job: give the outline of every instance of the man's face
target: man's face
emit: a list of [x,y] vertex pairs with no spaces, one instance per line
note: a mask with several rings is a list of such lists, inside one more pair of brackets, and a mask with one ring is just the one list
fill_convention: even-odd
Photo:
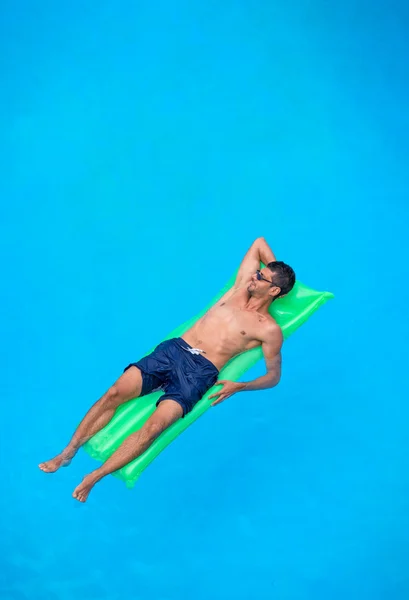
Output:
[[273,285],[272,284],[272,272],[266,267],[254,273],[252,277],[249,285],[247,291],[253,296],[262,297],[268,294],[277,295],[279,288]]

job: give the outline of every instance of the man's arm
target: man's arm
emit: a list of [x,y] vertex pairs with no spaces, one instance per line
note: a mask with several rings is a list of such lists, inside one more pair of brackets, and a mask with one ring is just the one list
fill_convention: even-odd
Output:
[[260,266],[260,262],[262,262],[266,265],[270,262],[276,261],[276,257],[263,237],[258,237],[253,243],[245,255],[240,266],[234,286],[237,287],[246,283]]
[[235,393],[241,391],[251,391],[267,389],[275,386],[279,383],[281,375],[281,349],[283,342],[283,337],[281,329],[275,322],[265,331],[262,342],[262,348],[268,373],[250,382],[237,382],[226,380],[218,380],[215,385],[223,385],[222,389],[209,396],[209,400],[214,397],[218,398],[211,404],[214,406],[222,402]]
[[283,342],[283,337],[281,329],[275,322],[266,332],[266,334],[262,343],[262,348],[267,370],[266,374],[250,382],[242,383],[242,391],[252,391],[266,389],[274,387],[279,383],[281,376],[281,366],[282,362],[281,349]]

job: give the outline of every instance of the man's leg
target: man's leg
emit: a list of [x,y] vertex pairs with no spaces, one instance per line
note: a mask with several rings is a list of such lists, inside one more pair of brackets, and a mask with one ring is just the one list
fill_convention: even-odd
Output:
[[50,473],[57,471],[62,466],[67,466],[80,447],[89,439],[104,427],[110,421],[116,410],[120,405],[140,395],[142,388],[142,377],[141,372],[137,367],[133,366],[128,369],[106,393],[94,404],[85,416],[75,432],[68,446],[58,455],[54,458],[39,465],[39,468],[45,472]]
[[73,497],[82,502],[85,502],[93,486],[102,478],[118,470],[139,456],[148,449],[155,439],[166,429],[176,421],[183,416],[183,409],[178,403],[172,400],[163,400],[155,411],[140,430],[130,435],[102,466],[85,477],[80,485],[73,491]]

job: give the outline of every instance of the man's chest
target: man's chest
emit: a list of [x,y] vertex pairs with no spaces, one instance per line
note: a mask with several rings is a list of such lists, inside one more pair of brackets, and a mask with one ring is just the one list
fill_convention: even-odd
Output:
[[213,307],[208,315],[209,320],[215,328],[219,331],[221,335],[232,336],[238,336],[242,339],[250,341],[256,339],[260,339],[261,333],[267,322],[266,317],[254,311],[249,311],[242,307],[239,303],[229,302],[222,302]]

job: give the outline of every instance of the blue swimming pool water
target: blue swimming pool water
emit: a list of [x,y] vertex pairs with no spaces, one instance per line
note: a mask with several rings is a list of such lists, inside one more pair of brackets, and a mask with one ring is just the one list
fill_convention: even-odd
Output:
[[[2,175],[0,179],[2,275],[2,378],[0,594],[4,600],[134,599],[256,600],[405,600],[409,594],[408,321],[407,317],[408,201],[408,12],[402,2],[279,2],[107,2],[33,3],[18,1],[4,3],[0,20]],[[175,327],[198,312],[225,283],[254,238],[264,234],[278,256],[293,265],[301,281],[315,288],[331,290],[337,295],[285,344],[282,382],[275,390],[237,395],[209,412],[169,447],[145,472],[132,492],[112,476],[96,487],[85,506],[71,499],[72,490],[95,463],[82,451],[69,468],[47,477],[36,466],[62,448],[85,411],[119,375],[123,369]],[[263,374],[261,363],[245,379]]]

